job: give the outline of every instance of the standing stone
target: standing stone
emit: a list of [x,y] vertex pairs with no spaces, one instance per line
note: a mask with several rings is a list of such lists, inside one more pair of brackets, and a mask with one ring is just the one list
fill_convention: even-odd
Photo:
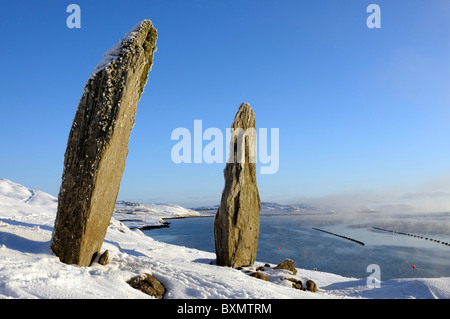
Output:
[[260,199],[256,179],[256,139],[255,116],[249,104],[243,103],[239,108],[231,128],[230,153],[224,172],[225,184],[220,205],[215,217],[214,226],[215,247],[218,265],[227,266],[234,268],[251,265],[255,262],[259,232],[259,215],[261,208]]
[[88,266],[100,251],[115,205],[125,165],[130,134],[135,121],[136,109],[152,66],[153,55],[156,50],[157,31],[149,20],[144,20],[136,25],[123,39],[106,53],[87,81],[77,110],[69,136],[65,155],[62,182],[58,199],[58,206],[51,246],[52,251],[65,263]]

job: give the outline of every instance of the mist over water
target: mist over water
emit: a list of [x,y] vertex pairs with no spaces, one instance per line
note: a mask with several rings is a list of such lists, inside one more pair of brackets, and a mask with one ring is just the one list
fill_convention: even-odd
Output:
[[[339,213],[335,212],[287,215],[279,216],[262,214],[260,220],[260,233],[258,245],[257,261],[277,264],[287,258],[294,260],[296,267],[333,273],[348,277],[363,278],[372,274],[366,270],[369,265],[376,264],[380,266],[382,281],[396,278],[445,277],[450,276],[450,212],[436,213],[401,212],[390,213],[371,211],[361,211],[357,213]],[[157,240],[173,244],[214,252],[213,218],[190,218],[170,220],[172,227],[145,231],[147,235]],[[323,230],[362,242],[363,244],[316,230],[314,228]]]

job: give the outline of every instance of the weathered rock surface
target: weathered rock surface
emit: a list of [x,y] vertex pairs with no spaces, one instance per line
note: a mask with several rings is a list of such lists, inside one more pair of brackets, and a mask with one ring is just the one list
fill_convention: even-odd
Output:
[[296,275],[297,271],[297,270],[294,263],[291,259],[286,259],[275,267],[273,268],[277,270],[279,269],[283,269],[291,271],[294,274],[292,275]]
[[291,282],[292,282],[292,288],[298,289],[299,290],[303,290],[303,288],[302,281],[298,279],[294,278],[285,278],[285,280],[287,280]]
[[164,287],[159,280],[158,280],[153,276],[147,273],[143,277],[139,276],[131,279],[127,282],[130,286],[158,299],[162,299],[164,295],[165,291]]
[[307,280],[306,285],[306,289],[307,291],[316,292],[318,291],[318,288],[315,282],[311,280]]
[[101,254],[99,258],[98,263],[102,265],[106,265],[108,263],[109,259],[109,252],[107,249],[105,252]]
[[249,276],[260,279],[266,281],[270,281],[268,277],[260,272],[254,272],[249,275]]
[[228,266],[234,268],[251,265],[255,262],[259,232],[259,215],[261,208],[259,193],[257,188],[255,160],[256,146],[255,114],[247,103],[243,103],[239,108],[231,128],[237,132],[241,129],[240,135],[232,136],[230,143],[230,156],[234,156],[233,160],[228,159],[224,172],[225,184],[220,205],[215,217],[214,226],[215,247],[218,266]]
[[131,130],[134,125],[137,106],[147,80],[153,61],[153,55],[156,50],[157,31],[149,20],[144,20],[136,25],[122,40],[107,52],[86,83],[70,132],[64,162],[64,169],[58,201],[58,207],[52,239],[51,248],[61,261],[68,264],[77,264],[81,266],[88,266],[99,252],[107,230],[115,205],[125,164]]

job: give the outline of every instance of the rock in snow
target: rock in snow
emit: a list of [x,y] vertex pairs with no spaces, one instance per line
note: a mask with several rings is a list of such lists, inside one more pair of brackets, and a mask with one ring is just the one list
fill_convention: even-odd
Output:
[[67,146],[64,163],[64,169],[58,201],[58,208],[51,248],[63,263],[85,266],[90,265],[93,259],[100,251],[116,202],[128,151],[128,142],[135,119],[138,102],[145,86],[156,48],[157,33],[149,20],[144,20],[136,25],[118,44],[108,51],[87,82],[74,119]]
[[223,190],[221,202],[215,218],[214,225],[215,248],[217,257],[217,265],[226,266],[235,268],[255,263],[259,231],[259,216],[261,208],[261,204],[256,179],[256,163],[250,159],[256,150],[256,141],[252,135],[255,129],[255,115],[249,104],[243,103],[239,108],[231,128],[237,132],[241,130],[236,136],[232,136],[230,143],[230,155],[235,157],[233,161],[229,160],[224,170],[225,186]]
[[[131,230],[112,217],[101,251],[108,250],[110,255],[108,264],[104,266],[96,263],[89,267],[80,267],[63,263],[50,251],[50,243],[57,207],[56,198],[41,191],[33,190],[7,180],[0,179],[0,298],[40,299],[133,298],[155,298],[131,287],[127,282],[135,277],[150,274],[159,280],[165,288],[164,299],[223,299],[227,298],[240,299],[294,299],[391,298],[407,299],[405,298],[450,299],[450,277],[397,279],[380,282],[380,288],[371,288],[366,284],[367,278],[351,278],[297,267],[297,276],[284,269],[274,270],[275,265],[267,265],[263,262],[256,261],[254,266],[243,269],[251,272],[264,265],[264,272],[270,281],[254,278],[242,271],[228,267],[219,267],[210,263],[215,260],[215,254],[190,248],[162,243],[145,235],[139,230]],[[312,279],[320,289],[315,293],[292,288],[292,282],[299,280],[305,283]]]

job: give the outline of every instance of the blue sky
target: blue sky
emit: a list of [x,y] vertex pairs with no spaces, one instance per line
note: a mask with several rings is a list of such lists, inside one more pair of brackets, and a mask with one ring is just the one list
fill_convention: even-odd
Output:
[[[199,205],[219,202],[224,182],[222,172],[225,164],[174,164],[171,159],[171,149],[177,143],[170,138],[174,128],[183,127],[193,130],[194,120],[202,120],[203,128],[216,127],[224,130],[230,126],[239,105],[246,100],[255,111],[257,128],[280,128],[280,165],[277,174],[257,176],[261,199],[265,201],[296,202],[301,198],[366,191],[448,191],[443,181],[450,180],[450,79],[450,4],[448,0],[386,0],[232,1],[191,0],[105,1],[56,1],[11,1],[2,3],[0,14],[1,57],[0,96],[0,177],[57,195],[61,180],[63,159],[68,135],[85,82],[105,52],[116,43],[140,20],[150,19],[159,32],[153,68],[139,106],[120,192],[119,199]],[[68,29],[66,7],[73,2],[81,7],[81,29]],[[373,2],[381,7],[381,29],[368,29],[366,7]]]

